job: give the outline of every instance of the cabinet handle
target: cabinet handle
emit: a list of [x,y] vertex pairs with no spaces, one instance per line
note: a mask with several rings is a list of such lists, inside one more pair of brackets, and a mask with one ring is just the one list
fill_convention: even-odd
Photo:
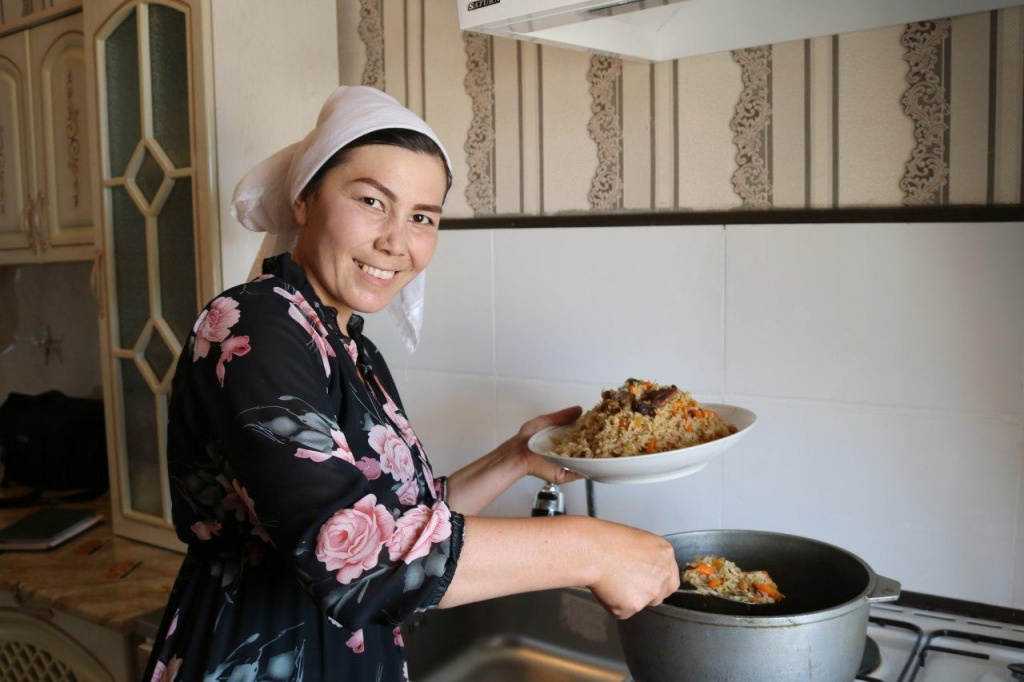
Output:
[[40,249],[40,253],[46,251],[50,246],[49,235],[48,230],[43,230],[42,223],[41,212],[45,202],[46,194],[40,191],[37,196],[37,200],[35,204],[33,215],[33,227]]
[[98,314],[101,319],[105,317],[105,296],[103,295],[104,289],[104,277],[103,262],[104,254],[102,250],[98,250],[95,254],[93,266],[90,277],[90,287],[96,302],[97,310]]

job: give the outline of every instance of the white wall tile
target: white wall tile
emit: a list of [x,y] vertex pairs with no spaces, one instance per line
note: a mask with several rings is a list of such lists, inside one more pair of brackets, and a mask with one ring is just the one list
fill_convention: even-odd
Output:
[[406,367],[424,370],[459,372],[491,375],[494,371],[493,285],[490,231],[447,231],[442,233],[433,261],[427,269],[427,281],[424,320],[419,347],[411,356],[405,348],[390,313],[385,311],[365,316],[365,332],[379,348],[391,367]]
[[1019,223],[954,224],[735,226],[727,227],[726,340],[727,391],[736,393],[813,398],[854,402],[1021,413],[1023,407],[1021,350],[1024,346],[1024,307],[1019,303],[1024,287],[1024,230]]
[[722,333],[723,229],[719,226],[633,227],[623,228],[578,228],[531,230],[503,230],[495,232],[495,286],[498,375],[503,376],[618,385],[629,375],[674,384],[692,390],[720,390],[722,379]]
[[494,338],[492,250],[492,232],[483,230],[442,232],[434,259],[428,268],[424,321],[420,346],[410,358],[409,367],[414,368],[492,375],[494,371]]
[[727,402],[745,405],[759,415],[758,431],[724,455],[723,526],[787,532],[822,539],[859,554],[878,572],[903,582],[905,589],[1008,605],[1012,589],[1022,418],[989,418],[970,415],[727,396]]
[[493,449],[495,445],[495,379],[491,377],[414,370],[410,369],[399,388],[410,423],[423,443],[436,475],[448,475]]

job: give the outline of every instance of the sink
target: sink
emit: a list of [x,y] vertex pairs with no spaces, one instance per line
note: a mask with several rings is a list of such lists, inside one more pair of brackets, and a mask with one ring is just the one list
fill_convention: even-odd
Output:
[[418,614],[402,626],[411,680],[423,682],[622,682],[628,675],[615,621],[585,590],[564,589],[522,594]]

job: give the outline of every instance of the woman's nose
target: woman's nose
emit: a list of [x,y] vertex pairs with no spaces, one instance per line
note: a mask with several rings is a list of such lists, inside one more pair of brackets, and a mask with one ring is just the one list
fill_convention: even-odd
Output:
[[392,255],[401,255],[405,253],[406,236],[406,232],[404,224],[394,217],[390,217],[383,223],[382,230],[375,243],[376,248]]

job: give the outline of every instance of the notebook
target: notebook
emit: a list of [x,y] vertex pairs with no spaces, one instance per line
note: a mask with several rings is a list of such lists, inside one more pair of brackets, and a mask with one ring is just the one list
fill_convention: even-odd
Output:
[[13,550],[48,550],[78,535],[99,522],[103,517],[98,512],[88,509],[70,509],[56,507],[39,510],[0,530],[0,551]]

